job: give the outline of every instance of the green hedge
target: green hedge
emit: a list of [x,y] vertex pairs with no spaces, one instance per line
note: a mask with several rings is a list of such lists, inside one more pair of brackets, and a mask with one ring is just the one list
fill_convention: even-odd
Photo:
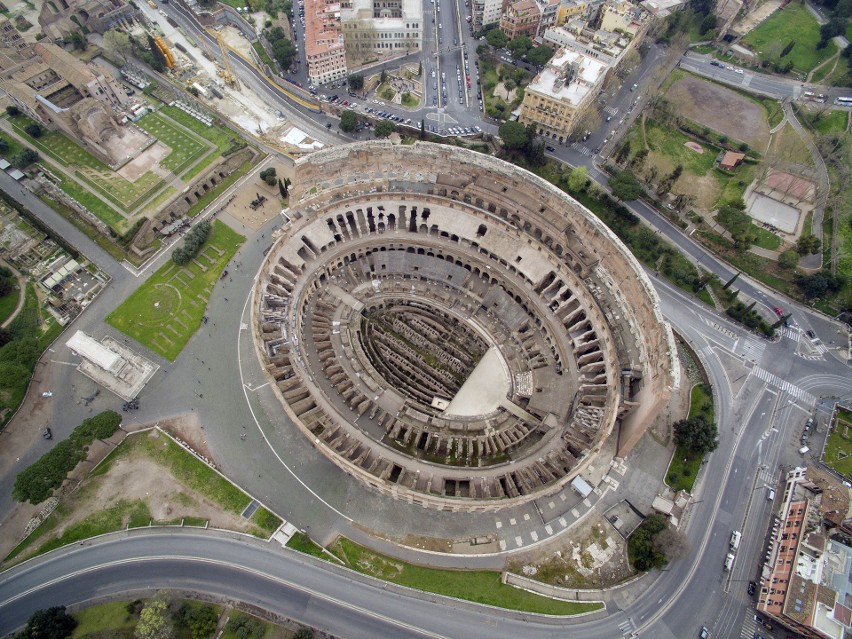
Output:
[[117,431],[121,422],[121,416],[114,411],[105,411],[95,416],[86,419],[73,430],[69,438],[60,442],[51,450],[16,476],[12,494],[17,501],[28,501],[33,504],[38,504],[49,498],[55,489],[61,486],[67,475],[79,462],[85,459],[88,446],[96,439],[106,439]]

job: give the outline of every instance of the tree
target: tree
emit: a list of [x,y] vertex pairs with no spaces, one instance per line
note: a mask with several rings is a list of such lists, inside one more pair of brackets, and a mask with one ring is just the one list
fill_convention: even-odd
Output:
[[83,33],[77,30],[70,33],[67,39],[67,44],[69,44],[76,50],[85,50],[87,45],[87,41]]
[[680,420],[674,424],[674,435],[677,445],[698,455],[704,455],[716,449],[718,445],[718,431],[716,425],[700,414],[689,418]]
[[506,44],[507,46],[515,57],[521,57],[529,52],[533,45],[531,39],[525,35],[521,35],[514,38]]
[[277,181],[277,175],[275,167],[269,167],[259,173],[259,177],[267,184],[271,186],[275,185]]
[[420,139],[424,141],[426,133],[425,126],[425,120],[421,118],[420,127]]
[[789,249],[782,252],[779,256],[778,263],[781,268],[791,270],[797,267],[800,257],[797,251],[793,249]]
[[289,69],[291,66],[296,55],[296,50],[292,42],[286,38],[281,38],[273,42],[271,47],[273,56],[282,69]]
[[586,166],[580,165],[573,169],[568,178],[568,189],[573,193],[578,193],[584,190],[588,183],[588,170]]
[[422,60],[419,63],[417,75],[418,77],[422,76],[423,72]]
[[31,148],[24,148],[19,153],[12,157],[11,163],[20,169],[23,169],[39,160],[39,154]]
[[12,292],[14,288],[13,280],[7,277],[2,277],[0,280],[0,297],[4,297]]
[[156,596],[147,602],[140,612],[134,635],[138,639],[172,639],[174,632],[168,609],[168,604],[163,593],[158,593]]
[[281,197],[285,199],[289,197],[289,187],[290,183],[289,179],[285,177],[283,182],[279,177],[278,182],[279,190]]
[[644,571],[663,568],[667,563],[666,555],[655,547],[654,541],[657,535],[667,529],[668,525],[664,516],[660,514],[655,514],[646,518],[628,538],[628,557],[635,570]]
[[699,31],[700,35],[705,35],[710,31],[716,28],[717,24],[717,16],[711,13],[705,16],[702,20],[700,24]]
[[103,41],[105,49],[115,54],[121,58],[121,61],[125,61],[132,50],[132,46],[129,35],[116,29],[110,29],[103,34]]
[[507,39],[504,33],[498,29],[493,29],[486,34],[486,40],[489,45],[494,48],[497,49],[504,47],[507,43]]
[[376,138],[385,138],[387,137],[396,130],[394,123],[386,120],[382,120],[377,123],[374,128],[374,134]]
[[293,639],[314,639],[314,633],[312,629],[304,627],[300,627],[293,636]]
[[231,632],[239,639],[260,639],[266,633],[266,627],[257,619],[241,613],[236,613],[230,617],[225,629]]
[[717,213],[716,218],[719,223],[730,232],[734,241],[736,247],[742,249],[748,249],[756,240],[756,228],[753,223],[751,218],[737,206],[731,205],[727,205],[720,208]]
[[783,58],[784,57],[790,53],[794,47],[796,43],[795,40],[790,40],[788,43],[780,53],[779,57]]
[[380,77],[380,85],[386,83],[387,79],[387,74],[384,68],[381,72]]
[[353,91],[359,91],[363,89],[364,85],[364,79],[363,75],[359,74],[350,74],[347,80],[349,88]]
[[343,132],[354,132],[358,125],[358,118],[356,112],[352,110],[347,110],[342,113],[339,127]]
[[219,616],[214,607],[208,604],[200,605],[192,605],[184,603],[178,611],[177,616],[180,625],[187,627],[191,632],[193,639],[206,639],[212,636],[216,629]]
[[624,201],[629,201],[636,200],[640,195],[642,191],[640,184],[633,174],[628,170],[624,170],[618,172],[608,180],[608,184],[613,196],[618,199]]
[[20,115],[20,110],[17,106],[9,104],[6,108],[6,112],[9,117],[15,117],[19,115]]
[[480,57],[484,55],[488,52],[489,48],[486,44],[481,44],[477,46],[476,50],[477,56],[481,56]]
[[528,129],[522,124],[516,121],[509,121],[501,124],[498,130],[498,134],[506,148],[510,150],[520,150],[526,147],[529,141]]
[[809,234],[800,236],[796,243],[796,251],[801,255],[815,254],[820,250],[821,240],[814,235]]
[[67,613],[64,605],[35,611],[30,617],[24,630],[17,636],[21,639],[64,639],[70,636],[77,625],[76,620]]
[[687,557],[690,550],[690,546],[688,538],[683,534],[671,526],[668,526],[655,535],[652,543],[655,550],[665,555],[670,562],[679,559]]
[[835,275],[828,271],[822,271],[822,272],[810,275],[797,275],[794,280],[796,285],[808,299],[813,299],[821,297],[828,294],[834,294],[838,292],[843,288],[845,281],[842,276]]
[[546,45],[540,45],[532,49],[527,55],[528,62],[537,66],[541,66],[547,63],[552,57],[554,53],[554,49]]

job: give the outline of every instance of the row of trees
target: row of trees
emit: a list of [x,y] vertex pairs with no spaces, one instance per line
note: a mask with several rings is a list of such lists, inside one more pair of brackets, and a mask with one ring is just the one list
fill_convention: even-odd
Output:
[[293,43],[287,36],[284,30],[280,27],[267,28],[263,33],[270,45],[272,56],[280,66],[282,70],[288,70],[291,66],[296,55],[296,49]]
[[18,501],[28,501],[33,504],[38,504],[47,499],[63,482],[70,471],[81,461],[85,459],[88,446],[96,439],[105,439],[113,435],[120,426],[121,416],[113,411],[105,411],[95,416],[86,419],[72,431],[70,437],[60,442],[38,460],[17,475],[11,495]]
[[176,249],[172,253],[172,259],[175,264],[182,265],[188,264],[198,253],[203,245],[206,241],[212,229],[210,222],[205,220],[196,225],[186,236],[182,246]]

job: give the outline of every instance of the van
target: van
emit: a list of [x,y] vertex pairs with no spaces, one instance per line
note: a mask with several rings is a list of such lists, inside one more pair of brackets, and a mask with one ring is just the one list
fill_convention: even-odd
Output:
[[730,542],[730,546],[733,550],[737,550],[739,546],[741,538],[741,531],[733,530]]
[[728,553],[725,558],[724,569],[726,572],[731,570],[732,567],[735,560],[735,555],[732,553]]
[[767,500],[770,501],[774,501],[776,495],[774,489],[770,488],[768,491],[767,496]]
[[803,455],[807,453],[810,450],[808,446],[803,446],[799,449],[799,453]]

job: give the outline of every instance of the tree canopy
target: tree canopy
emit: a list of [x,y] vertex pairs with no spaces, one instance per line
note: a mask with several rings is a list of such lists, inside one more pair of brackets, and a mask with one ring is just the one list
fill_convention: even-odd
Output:
[[680,446],[699,455],[703,455],[713,451],[718,447],[718,431],[716,425],[700,414],[679,421],[674,424],[674,435],[676,443]]
[[655,544],[655,537],[668,528],[668,524],[664,516],[659,514],[655,514],[646,518],[643,522],[630,536],[628,540],[628,557],[635,570],[642,571],[664,568],[668,562],[666,555]]
[[613,196],[620,200],[627,201],[637,200],[641,193],[641,185],[630,170],[626,170],[616,172],[609,180],[608,184]]
[[527,53],[527,60],[532,64],[539,66],[546,64],[554,55],[554,49],[547,45],[541,45],[535,47]]
[[359,74],[350,74],[347,80],[349,88],[354,91],[358,91],[363,89],[364,83],[364,79],[363,75]]
[[347,110],[342,113],[340,123],[340,129],[345,132],[352,132],[357,128],[358,122],[357,114],[352,110]]
[[65,639],[71,635],[77,625],[77,621],[67,613],[64,605],[35,611],[30,617],[25,628],[17,637],[21,639]]
[[382,120],[377,122],[374,128],[374,134],[376,138],[385,138],[387,137],[396,130],[396,128],[393,122],[386,120]]
[[794,282],[808,300],[818,298],[830,293],[837,293],[843,288],[845,281],[842,276],[833,274],[829,271],[824,271],[810,275],[805,275],[801,274],[796,276]]
[[492,29],[486,33],[486,42],[494,48],[501,48],[507,45],[507,39],[505,35],[501,30],[497,29]]
[[514,150],[519,150],[524,148],[529,142],[529,137],[527,128],[522,124],[516,121],[508,121],[501,124],[498,130],[498,134],[506,148]]

